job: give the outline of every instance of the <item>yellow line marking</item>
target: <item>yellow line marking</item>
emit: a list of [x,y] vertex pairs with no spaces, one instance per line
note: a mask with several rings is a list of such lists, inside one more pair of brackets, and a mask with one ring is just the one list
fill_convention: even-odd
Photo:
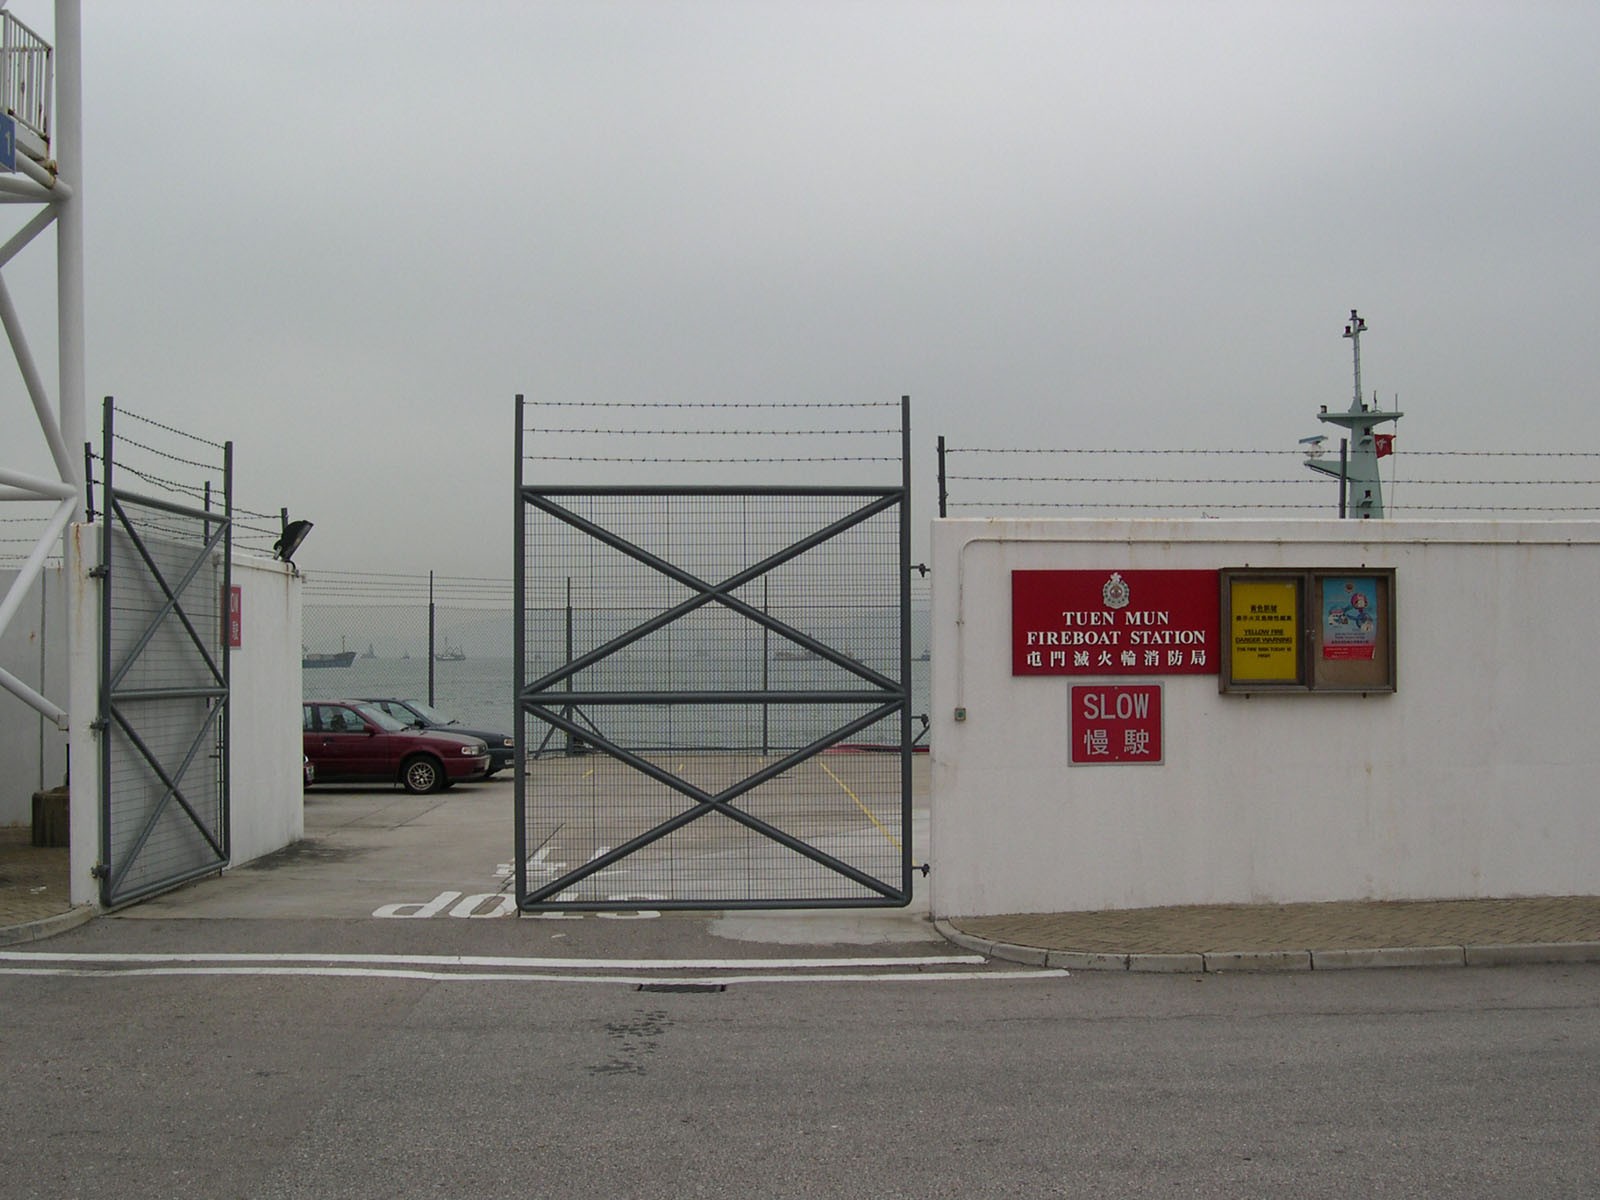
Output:
[[826,763],[819,760],[819,764],[826,773],[837,783],[868,818],[889,841],[898,852],[901,848],[901,844],[862,802],[850,788],[828,767]]

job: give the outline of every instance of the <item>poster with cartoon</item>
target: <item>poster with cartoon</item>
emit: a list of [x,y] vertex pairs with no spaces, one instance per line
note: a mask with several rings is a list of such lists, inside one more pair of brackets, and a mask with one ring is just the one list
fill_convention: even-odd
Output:
[[1323,616],[1322,657],[1329,660],[1352,659],[1372,659],[1375,655],[1378,628],[1377,579],[1370,577],[1327,577],[1323,579],[1322,612]]

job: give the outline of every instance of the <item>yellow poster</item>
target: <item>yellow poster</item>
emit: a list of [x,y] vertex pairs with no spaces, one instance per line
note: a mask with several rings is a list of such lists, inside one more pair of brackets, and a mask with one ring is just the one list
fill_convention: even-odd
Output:
[[1232,678],[1239,681],[1301,683],[1298,599],[1298,586],[1295,580],[1249,580],[1236,578],[1232,581],[1229,626]]

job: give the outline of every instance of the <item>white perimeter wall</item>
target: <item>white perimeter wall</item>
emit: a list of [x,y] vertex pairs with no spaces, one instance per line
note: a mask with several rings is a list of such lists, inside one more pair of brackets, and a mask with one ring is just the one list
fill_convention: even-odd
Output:
[[[301,581],[287,566],[270,559],[236,557],[232,565],[234,585],[242,589],[242,640],[230,654],[231,863],[236,866],[290,844],[304,836],[300,697]],[[96,716],[99,663],[98,620],[99,584],[86,573],[98,560],[98,527],[73,526],[67,576],[74,589],[69,601],[72,740],[71,859],[72,903],[97,903],[98,891],[90,874],[99,858],[100,822],[98,739],[89,726]]]
[[[1600,667],[1595,610],[1600,591],[1600,522],[940,521],[933,523],[933,636],[930,897],[935,915],[951,916],[1216,903],[1600,894]],[[1244,567],[1396,568],[1398,692],[1391,695],[1221,696],[1215,676],[1104,677],[1110,683],[1160,681],[1164,686],[1164,764],[1068,767],[1069,687],[1096,677],[1011,676],[1010,572],[1014,569],[1207,569]]]
[[[66,735],[41,714],[6,690],[0,688],[0,825],[31,824],[33,793],[61,785],[66,779]],[[66,590],[62,568],[48,566],[24,597],[22,606],[0,638],[0,666],[63,708],[67,707],[66,658]],[[6,594],[18,572],[0,570],[0,597]]]
[[230,742],[232,837],[232,863],[238,865],[281,848],[304,837],[303,802],[301,684],[301,578],[276,560],[235,557],[232,565],[233,583],[243,589],[243,626],[241,644],[230,652]]

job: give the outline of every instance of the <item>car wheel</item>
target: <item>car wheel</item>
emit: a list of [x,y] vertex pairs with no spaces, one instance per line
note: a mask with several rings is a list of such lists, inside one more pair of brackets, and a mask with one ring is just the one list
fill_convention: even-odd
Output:
[[420,755],[409,760],[402,767],[402,781],[406,791],[413,794],[422,794],[441,789],[445,778],[442,765],[437,759],[424,755]]

